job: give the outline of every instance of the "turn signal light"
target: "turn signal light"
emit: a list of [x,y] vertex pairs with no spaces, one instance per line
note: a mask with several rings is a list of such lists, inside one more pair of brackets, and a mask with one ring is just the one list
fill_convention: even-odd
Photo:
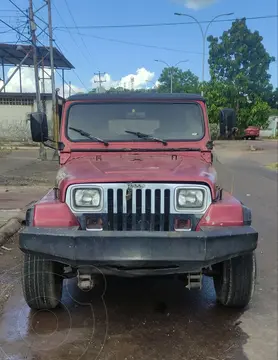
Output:
[[190,231],[192,226],[191,221],[190,219],[176,219],[175,222],[175,231]]
[[86,230],[91,231],[99,231],[103,230],[103,222],[101,218],[93,219],[88,218],[86,222]]

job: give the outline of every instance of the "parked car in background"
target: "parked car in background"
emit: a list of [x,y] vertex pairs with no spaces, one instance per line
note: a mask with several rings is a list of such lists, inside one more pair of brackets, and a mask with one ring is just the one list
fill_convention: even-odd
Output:
[[248,126],[244,131],[244,139],[248,139],[255,140],[258,136],[259,138],[260,132],[260,128],[256,126]]

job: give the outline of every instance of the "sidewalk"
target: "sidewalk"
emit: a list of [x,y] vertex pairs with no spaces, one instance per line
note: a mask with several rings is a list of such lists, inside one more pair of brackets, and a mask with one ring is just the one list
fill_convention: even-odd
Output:
[[10,218],[14,218],[20,217],[21,214],[27,210],[28,205],[38,200],[44,196],[51,187],[51,185],[47,186],[26,186],[22,187],[14,186],[0,186],[0,227],[6,223]]
[[8,153],[2,153],[0,160],[0,227],[6,223],[10,218],[16,217],[24,212],[30,203],[38,200],[53,186],[58,168],[58,162],[49,160],[50,161],[42,161],[38,160],[38,149],[21,149],[19,150],[15,150]]

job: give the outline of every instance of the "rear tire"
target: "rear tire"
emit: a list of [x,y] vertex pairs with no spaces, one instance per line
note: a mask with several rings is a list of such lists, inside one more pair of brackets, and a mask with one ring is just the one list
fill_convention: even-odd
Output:
[[24,297],[28,305],[32,309],[53,309],[57,307],[60,302],[62,295],[62,288],[63,282],[62,271],[63,269],[61,264],[30,254],[25,254],[24,259],[22,279],[22,285]]
[[213,278],[218,302],[223,306],[237,308],[245,308],[249,303],[253,295],[256,279],[256,260],[255,253],[253,252],[223,262],[214,266],[217,273]]

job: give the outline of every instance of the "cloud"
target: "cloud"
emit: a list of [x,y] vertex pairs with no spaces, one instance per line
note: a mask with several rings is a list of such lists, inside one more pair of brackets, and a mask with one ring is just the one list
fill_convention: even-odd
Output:
[[[65,98],[69,97],[69,95],[73,95],[79,93],[86,93],[89,91],[85,90],[87,89],[81,88],[73,84],[72,83],[70,87],[69,84],[65,84],[64,89],[65,92],[64,95]],[[62,89],[62,83],[60,87],[58,87],[59,89],[58,95],[63,96]]]
[[[135,73],[124,76],[117,80],[112,78],[111,74],[106,74],[101,78],[107,82],[102,83],[102,87],[107,90],[113,87],[122,87],[128,89],[137,89],[146,87],[147,88],[152,88],[158,85],[158,83],[154,81],[155,73],[147,70],[143,67],[137,69]],[[34,68],[24,67],[21,70],[22,88],[22,92],[28,93],[32,92],[34,94],[35,90]],[[20,92],[20,87],[19,72],[17,72],[9,83],[6,87],[6,92]],[[80,92],[87,92],[86,90],[77,86],[73,84],[71,86],[71,92],[68,85],[69,84],[65,84],[65,98],[67,98],[70,93],[73,94]],[[45,79],[44,84],[46,94],[47,93],[51,93],[51,81],[48,79]],[[93,82],[99,78],[95,75],[91,80],[92,88],[97,88],[98,84]],[[62,96],[62,86],[61,82],[56,81],[56,88],[59,88],[59,95]],[[10,68],[6,76],[6,80],[10,77],[15,68]],[[43,81],[41,79],[40,84],[41,92],[43,92],[43,89],[42,85]],[[40,69],[39,75],[42,79],[42,71]],[[3,83],[0,79],[0,88]],[[47,68],[46,71],[48,73],[51,71]],[[49,76],[45,75],[46,78]]]
[[[27,67],[22,67],[21,72],[22,88],[22,92],[29,93],[35,93],[35,86],[34,69]],[[6,92],[20,92],[20,80],[19,71],[18,71],[11,80],[6,87]],[[52,89],[51,86],[51,81],[45,73],[44,90],[43,92],[43,80],[40,81],[40,86],[41,92],[51,93]],[[77,86],[72,84],[71,87],[71,94],[79,92],[85,92],[85,90]],[[15,68],[14,67],[9,69],[6,76],[6,81],[10,77],[13,72]],[[62,83],[57,83],[55,87],[60,89],[59,94],[62,97]],[[65,97],[69,96],[69,86],[65,84]],[[42,80],[42,69],[39,72],[39,76]],[[45,69],[46,73],[50,73],[50,69]],[[3,85],[3,81],[0,81],[0,87]]]
[[215,3],[218,0],[176,0],[176,2],[183,3],[185,6],[186,7],[190,9],[199,10],[199,9],[207,7]]
[[[149,71],[143,67],[137,69],[135,74],[129,74],[125,76],[124,76],[118,80],[114,80],[110,74],[106,74],[101,78],[106,82],[102,83],[102,87],[103,87],[107,90],[113,87],[115,88],[118,87],[122,87],[128,89],[138,89],[147,86],[148,82],[152,82],[156,73]],[[91,80],[92,86],[94,88],[98,87],[98,83],[95,83],[95,81],[99,81],[98,76],[94,76]]]

